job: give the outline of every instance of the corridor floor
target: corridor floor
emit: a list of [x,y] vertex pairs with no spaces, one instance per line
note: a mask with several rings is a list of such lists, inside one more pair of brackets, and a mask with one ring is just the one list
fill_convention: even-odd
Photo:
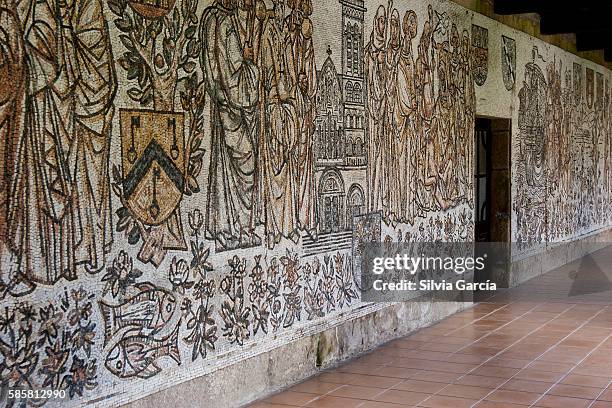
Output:
[[311,407],[340,408],[402,408],[408,406],[458,408],[468,407],[493,408],[545,407],[552,408],[612,408],[612,279],[612,246],[529,281],[514,289],[503,291],[465,311],[456,314],[434,325],[384,345],[363,356],[327,371],[255,404],[251,408]]

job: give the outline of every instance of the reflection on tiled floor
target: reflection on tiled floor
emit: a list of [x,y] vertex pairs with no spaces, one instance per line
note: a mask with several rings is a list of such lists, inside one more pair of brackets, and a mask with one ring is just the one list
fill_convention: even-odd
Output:
[[530,281],[517,288],[500,293],[470,309],[452,316],[435,325],[385,345],[360,358],[351,361],[338,368],[330,370],[256,404],[252,408],[308,407],[345,408],[399,408],[408,406],[461,408],[466,407],[491,408],[547,407],[552,408],[612,408],[612,292],[606,273],[612,281],[612,246],[593,255]]

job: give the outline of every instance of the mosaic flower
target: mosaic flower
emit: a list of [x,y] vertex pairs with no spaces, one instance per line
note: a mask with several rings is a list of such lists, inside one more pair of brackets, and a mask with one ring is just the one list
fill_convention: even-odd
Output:
[[225,338],[226,336],[231,343],[235,343],[241,346],[244,345],[244,341],[250,337],[249,327],[250,323],[249,317],[251,312],[250,308],[243,308],[238,305],[225,301],[222,304],[220,314],[224,322],[225,326],[223,329]]
[[10,311],[8,307],[5,307],[3,315],[0,315],[0,331],[4,333],[8,333],[12,325],[15,321],[15,317],[14,312]]
[[30,327],[36,320],[36,313],[32,304],[21,304],[18,308],[19,313],[21,317],[20,318],[20,322],[26,327]]
[[190,289],[194,283],[189,281],[190,269],[187,261],[183,259],[177,260],[177,257],[174,257],[170,266],[168,273],[168,278],[173,287],[173,290],[178,292],[184,294],[186,290]]
[[90,317],[92,313],[92,305],[90,301],[84,304],[80,304],[77,302],[72,309],[68,314],[68,318],[70,325],[75,326],[82,320],[87,321]]
[[246,275],[246,259],[242,259],[236,255],[235,254],[228,262],[229,266],[231,267],[231,271],[235,276],[240,277],[245,277]]
[[77,351],[82,350],[89,356],[91,352],[92,345],[94,344],[95,332],[95,323],[90,323],[84,326],[81,326],[74,331],[71,339],[72,343],[72,348]]
[[215,285],[213,280],[204,281],[206,280],[201,280],[194,286],[194,295],[196,299],[201,299],[205,300],[213,297],[215,293]]
[[194,274],[200,274],[204,278],[206,278],[206,273],[213,270],[212,264],[208,262],[210,250],[209,248],[205,248],[204,243],[195,241],[191,241],[191,250],[193,258],[190,265],[194,270]]
[[97,379],[96,370],[97,372],[96,360],[94,359],[86,363],[86,361],[75,356],[74,355],[69,375],[64,376],[63,383],[64,388],[68,389],[68,394],[71,399],[77,396],[82,397],[85,389],[92,389],[97,386],[96,377]]
[[38,334],[43,343],[38,345],[40,346],[46,342],[50,345],[53,339],[57,338],[58,332],[58,326],[63,317],[63,313],[59,312],[53,304],[50,304],[45,307],[41,307],[39,311],[39,325]]
[[217,334],[217,327],[213,315],[214,307],[208,304],[208,299],[206,303],[202,303],[194,314],[190,307],[189,313],[190,317],[187,324],[187,329],[191,331],[189,335],[184,339],[187,344],[192,345],[192,361],[194,361],[199,357],[206,358],[209,351],[215,350],[215,344],[218,339]]
[[188,220],[190,227],[193,231],[194,233],[199,232],[203,225],[204,219],[202,214],[200,210],[196,209],[188,213]]
[[44,378],[42,385],[42,387],[57,388],[62,374],[66,371],[66,363],[70,354],[68,350],[62,347],[61,341],[56,341],[53,347],[47,346],[45,349],[46,358],[43,359],[39,372]]
[[120,293],[124,297],[128,286],[135,284],[137,279],[143,275],[141,271],[133,268],[133,261],[127,252],[121,250],[118,256],[113,261],[112,266],[108,269],[106,274],[102,277],[102,282],[106,282],[103,293],[103,296],[110,291],[113,297],[117,297]]

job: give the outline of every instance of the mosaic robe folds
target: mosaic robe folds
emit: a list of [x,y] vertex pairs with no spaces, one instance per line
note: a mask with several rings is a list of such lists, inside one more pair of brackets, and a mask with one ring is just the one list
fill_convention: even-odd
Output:
[[[462,75],[463,79],[462,83],[464,102],[464,108],[462,113],[463,117],[465,146],[462,149],[464,157],[464,172],[469,175],[472,170],[474,165],[474,145],[471,141],[475,140],[475,127],[472,125],[475,120],[475,109],[476,99],[473,78],[471,73],[468,42],[467,35],[464,35],[464,45],[462,54],[463,64]],[[467,177],[463,179],[466,186],[465,191],[468,201],[472,199],[471,189],[473,188],[472,177]]]
[[292,93],[295,97],[298,116],[301,120],[300,125],[299,155],[297,182],[299,186],[298,197],[298,218],[301,228],[313,232],[317,225],[316,215],[317,211],[316,186],[314,174],[314,124],[316,113],[315,100],[317,89],[317,79],[312,36],[312,23],[309,19],[305,19],[299,24],[295,24],[290,35],[292,47],[293,68],[292,77],[294,91]]
[[429,58],[430,46],[430,33],[429,22],[426,21],[418,48],[418,56],[415,65],[415,71],[416,77],[415,86],[417,98],[417,132],[418,136],[417,143],[417,163],[419,186],[417,190],[419,205],[424,212],[435,210],[434,190],[433,185],[435,181],[435,171],[432,167],[435,154],[435,150],[434,141],[435,135],[430,129],[435,101],[433,85],[433,78],[431,68],[431,63]]
[[[388,141],[388,146],[389,150],[385,152],[386,169],[389,175],[397,175],[401,168],[399,145],[400,141],[399,124],[397,114],[397,100],[399,91],[398,86],[399,62],[401,53],[401,49],[399,13],[396,9],[393,9],[390,20],[390,38],[386,52],[386,88],[385,92],[387,101],[386,107],[387,111],[386,124],[386,129],[384,136]],[[399,221],[402,217],[402,192],[406,186],[397,184],[398,177],[390,177],[388,184],[388,208],[386,216],[390,216],[392,220]]]
[[23,261],[19,269],[32,281],[51,284],[63,277],[74,280],[80,265],[90,272],[101,270],[111,241],[109,175],[108,168],[111,118],[113,114],[112,102],[116,89],[116,81],[107,27],[103,14],[102,3],[98,0],[78,0],[68,4],[47,0],[34,2],[22,1],[17,7],[21,23],[28,60],[25,125],[15,148],[15,163],[10,187],[11,195],[8,207],[8,228],[7,237],[17,257]]
[[200,38],[202,42],[201,62],[207,91],[210,97],[212,131],[206,226],[207,238],[216,240],[221,249],[231,249],[255,244],[254,240],[252,214],[253,205],[257,117],[259,71],[253,62],[243,57],[244,40],[242,28],[234,10],[225,9],[219,4],[207,9],[202,17],[200,28]]
[[404,221],[412,224],[415,219],[417,206],[416,201],[416,152],[415,148],[417,136],[415,126],[416,113],[415,68],[411,49],[407,47],[402,52],[399,60],[396,111],[396,116],[398,121],[400,138],[399,161],[399,174],[397,178],[401,191],[401,214]]
[[295,101],[291,96],[292,83],[290,74],[293,70],[292,61],[289,57],[291,51],[286,40],[283,19],[270,19],[267,24],[262,36],[259,60],[262,75],[261,89],[263,97],[261,103],[261,125],[259,148],[259,178],[261,213],[268,245],[271,247],[283,237],[297,241],[298,237],[298,188],[297,182],[299,125]]
[[15,150],[23,131],[26,94],[27,72],[25,50],[20,22],[17,13],[16,6],[13,0],[0,0],[0,27],[5,28],[4,35],[0,34],[0,250],[3,244],[9,246],[12,251],[17,252],[18,248],[12,240],[7,240],[8,208],[10,193],[16,162]]
[[369,186],[368,207],[370,211],[386,208],[388,204],[388,173],[386,157],[388,150],[388,139],[385,135],[386,131],[387,108],[386,87],[387,83],[386,50],[386,30],[381,26],[386,26],[386,10],[381,6],[378,10],[375,18],[375,22],[380,22],[376,28],[376,23],[371,34],[371,39],[366,48],[366,75],[368,94],[367,104],[368,116],[368,182]]

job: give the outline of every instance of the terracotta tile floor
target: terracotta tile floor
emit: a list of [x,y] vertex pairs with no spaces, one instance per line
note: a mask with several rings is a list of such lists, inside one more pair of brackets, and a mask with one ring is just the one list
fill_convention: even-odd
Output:
[[449,317],[430,327],[417,331],[413,335],[390,342],[361,357],[329,370],[251,406],[251,408],[309,407],[344,408],[398,408],[410,406],[460,408],[464,407],[493,408],[545,407],[556,408],[612,408],[612,283],[612,246],[592,255],[527,282],[514,289],[502,291],[469,309]]

